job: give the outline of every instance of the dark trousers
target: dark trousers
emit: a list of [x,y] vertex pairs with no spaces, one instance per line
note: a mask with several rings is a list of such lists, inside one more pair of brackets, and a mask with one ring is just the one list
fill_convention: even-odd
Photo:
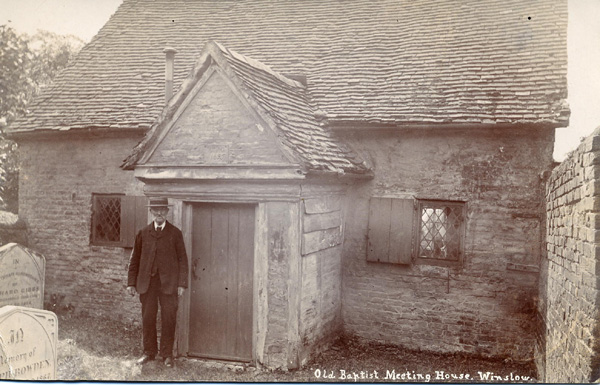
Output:
[[142,307],[143,347],[144,353],[150,356],[156,356],[158,351],[157,342],[157,321],[158,305],[160,301],[161,315],[161,329],[160,354],[162,358],[172,357],[176,325],[178,302],[178,298],[177,294],[165,294],[160,292],[160,280],[158,274],[151,278],[148,291],[140,296]]

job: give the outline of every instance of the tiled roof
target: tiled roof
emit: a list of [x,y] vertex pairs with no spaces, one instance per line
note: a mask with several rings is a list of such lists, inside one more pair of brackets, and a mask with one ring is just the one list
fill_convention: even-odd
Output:
[[31,114],[11,125],[13,130],[99,128],[150,128],[164,105],[164,47],[177,48],[175,82],[176,90],[186,76],[206,42],[215,40],[238,52],[261,61],[282,74],[298,73],[306,75],[310,96],[328,120],[391,124],[450,123],[544,123],[566,127],[569,112],[565,102],[567,54],[566,50],[567,0],[305,0],[299,1],[277,0],[125,0],[116,13],[79,55],[72,65],[30,105]]
[[135,148],[132,154],[124,163],[124,168],[130,168],[140,160],[148,149],[152,147],[185,99],[208,67],[207,63],[216,63],[240,89],[242,93],[248,95],[249,101],[255,108],[260,109],[259,113],[270,121],[278,139],[307,171],[322,171],[326,172],[364,174],[370,172],[364,163],[351,151],[333,138],[329,130],[321,126],[317,120],[315,111],[309,100],[305,86],[274,71],[262,63],[232,51],[217,43],[209,42],[205,48],[198,61],[176,95],[172,99],[143,141]]

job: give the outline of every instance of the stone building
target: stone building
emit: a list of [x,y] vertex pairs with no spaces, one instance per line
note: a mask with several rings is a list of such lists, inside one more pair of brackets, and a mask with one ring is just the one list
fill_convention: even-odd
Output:
[[544,173],[551,169],[555,128],[567,126],[569,113],[566,103],[566,1],[469,0],[460,2],[392,1],[238,1],[234,2],[126,0],[75,60],[33,104],[30,114],[11,125],[11,136],[19,143],[21,168],[18,212],[27,225],[29,246],[47,257],[46,294],[60,293],[78,311],[137,319],[139,310],[136,300],[125,298],[126,269],[135,231],[148,222],[146,196],[168,196],[173,206],[170,219],[183,230],[190,261],[190,288],[182,300],[178,317],[177,353],[183,355],[248,362],[269,367],[296,368],[343,331],[363,339],[443,352],[463,352],[531,360],[537,343],[539,275],[545,232]]

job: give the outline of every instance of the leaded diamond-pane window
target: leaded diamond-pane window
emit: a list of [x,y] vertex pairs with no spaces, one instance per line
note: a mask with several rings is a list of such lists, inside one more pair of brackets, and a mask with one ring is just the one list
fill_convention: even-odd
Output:
[[95,195],[93,198],[93,209],[92,232],[92,243],[102,245],[107,245],[116,244],[121,242],[121,232],[122,226],[121,222],[122,214],[122,209],[121,204],[122,200],[122,196],[106,195]]
[[96,240],[101,241],[116,242],[120,240],[121,219],[121,203],[120,198],[115,198],[107,197],[109,198],[98,199],[97,214],[99,219],[96,224]]
[[464,211],[464,204],[459,202],[451,202],[419,201],[420,220],[418,244],[418,257],[441,260],[457,261],[461,258],[463,233]]
[[90,238],[91,245],[132,248],[137,232],[148,224],[148,210],[146,206],[147,200],[145,196],[128,196],[121,194],[92,194],[92,210]]

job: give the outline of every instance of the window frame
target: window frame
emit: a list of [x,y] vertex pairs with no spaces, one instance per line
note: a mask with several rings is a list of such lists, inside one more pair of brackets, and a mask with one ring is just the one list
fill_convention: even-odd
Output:
[[[366,262],[371,263],[383,263],[395,265],[427,265],[444,267],[461,268],[464,260],[468,216],[467,201],[436,199],[429,199],[413,197],[398,197],[372,196],[369,201],[369,209],[366,239]],[[423,225],[423,206],[438,208],[452,206],[455,213],[459,212],[458,259],[439,259],[420,256],[420,248]]]
[[[421,199],[417,198],[415,206],[414,228],[415,236],[413,250],[413,259],[415,264],[448,267],[453,267],[462,266],[464,258],[465,250],[467,215],[467,202],[463,201],[444,200],[432,199]],[[459,243],[458,248],[458,259],[445,259],[426,257],[421,257],[421,240],[424,222],[422,220],[424,208],[428,208],[439,209],[437,208],[449,207],[458,208],[460,212],[459,222],[458,239]]]
[[[90,246],[113,247],[132,248],[134,244],[136,234],[139,230],[148,225],[149,221],[149,217],[147,205],[147,198],[144,196],[138,196],[115,193],[92,193],[92,208],[90,224]],[[96,239],[96,232],[98,200],[102,198],[120,198],[120,218],[119,241],[105,241]]]
[[[123,228],[124,223],[123,220],[123,200],[124,194],[114,194],[92,193],[92,210],[90,238],[90,245],[95,246],[124,247],[125,243]],[[120,205],[119,210],[120,219],[119,228],[119,241],[115,241],[97,240],[97,227],[99,211],[99,199],[110,199],[112,198],[119,198]]]

